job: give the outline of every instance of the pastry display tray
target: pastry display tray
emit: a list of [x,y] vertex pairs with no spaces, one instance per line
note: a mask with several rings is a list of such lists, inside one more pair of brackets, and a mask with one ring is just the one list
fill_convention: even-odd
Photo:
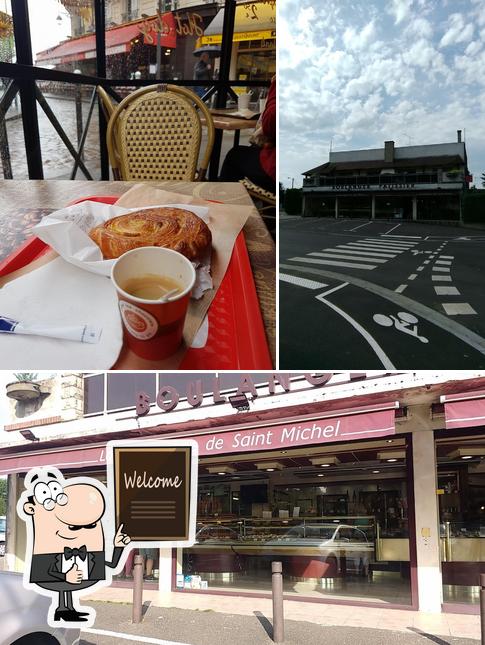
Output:
[[[183,370],[258,370],[273,369],[254,281],[242,230],[237,237],[227,271],[208,312],[209,330],[207,341],[203,348],[189,348],[179,368]],[[36,237],[31,237],[0,263],[0,278],[23,268],[49,251],[50,247]],[[118,200],[118,196],[89,196],[72,202],[91,201],[113,204]]]

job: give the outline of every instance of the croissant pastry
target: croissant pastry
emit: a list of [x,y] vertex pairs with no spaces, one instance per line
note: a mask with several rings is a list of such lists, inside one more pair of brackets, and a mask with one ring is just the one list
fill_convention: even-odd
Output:
[[190,260],[200,259],[211,244],[211,233],[204,221],[190,211],[178,208],[166,207],[144,209],[115,217],[96,227],[89,232],[89,236],[100,248],[105,259],[117,258],[128,250],[145,246],[158,246],[168,248],[179,252]]

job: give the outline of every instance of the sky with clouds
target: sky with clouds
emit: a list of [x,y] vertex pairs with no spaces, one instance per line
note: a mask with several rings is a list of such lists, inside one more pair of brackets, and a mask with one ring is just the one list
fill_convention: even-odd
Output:
[[397,146],[451,142],[456,141],[456,129],[465,130],[469,167],[476,185],[480,187],[480,174],[485,171],[485,0],[302,0],[278,0],[280,151],[280,182],[289,187],[293,178],[297,187],[302,185],[301,173],[327,161],[330,145],[334,151],[382,147],[385,140],[394,140]]

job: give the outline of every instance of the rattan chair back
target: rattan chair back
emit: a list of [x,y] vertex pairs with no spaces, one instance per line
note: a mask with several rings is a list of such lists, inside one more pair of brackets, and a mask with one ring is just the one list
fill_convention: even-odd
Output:
[[108,94],[102,86],[97,86],[97,92],[100,99],[101,105],[102,110],[107,122],[108,122],[115,110],[115,106],[112,100]]
[[[122,180],[165,180],[200,181],[205,178],[214,142],[214,126],[211,114],[201,99],[192,91],[173,85],[154,85],[137,90],[125,98],[115,109],[109,120],[107,132],[107,143],[111,165],[114,170],[119,169]],[[202,137],[202,128],[201,117],[203,117],[207,130],[207,144],[197,169]]]

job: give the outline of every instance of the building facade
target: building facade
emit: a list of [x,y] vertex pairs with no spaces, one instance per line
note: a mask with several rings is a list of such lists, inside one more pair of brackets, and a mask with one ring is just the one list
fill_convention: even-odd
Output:
[[[156,78],[157,34],[161,33],[161,78],[166,79],[192,80],[196,59],[192,52],[201,45],[221,45],[224,13],[223,1],[205,2],[197,0],[129,0],[108,0],[106,4],[106,65],[108,78],[134,78],[136,73],[140,78]],[[231,57],[230,79],[270,81],[276,70],[276,6],[274,0],[261,0],[253,3],[239,3],[236,8],[233,43]],[[96,51],[93,0],[62,0],[71,24],[71,38],[47,50],[36,53],[36,65],[48,66],[64,71],[80,70],[83,74],[96,75]],[[216,78],[220,59],[216,57],[213,62],[213,71]]]
[[328,162],[304,173],[303,190],[303,215],[314,216],[385,218],[415,220],[453,220],[458,221],[462,219],[462,197],[471,180],[467,166],[466,147],[458,130],[456,143],[395,147],[394,141],[386,141],[383,148],[366,150],[331,152]]
[[[374,372],[353,374],[344,372],[321,374],[103,374],[64,374],[38,384],[38,397],[20,396],[17,383],[10,387],[10,420],[0,432],[0,474],[8,475],[7,566],[22,571],[26,530],[14,512],[26,471],[33,466],[57,465],[67,477],[82,474],[106,480],[105,447],[108,439],[193,437],[200,447],[196,545],[187,549],[159,549],[155,564],[156,580],[145,585],[178,592],[268,596],[271,589],[271,560],[283,562],[285,597],[289,600],[310,599],[316,603],[339,602],[412,609],[479,613],[479,573],[485,573],[485,372]],[[135,411],[138,392],[143,391],[151,404]],[[232,403],[227,398],[234,393],[244,394],[247,401]],[[121,578],[113,584],[132,584]]]

